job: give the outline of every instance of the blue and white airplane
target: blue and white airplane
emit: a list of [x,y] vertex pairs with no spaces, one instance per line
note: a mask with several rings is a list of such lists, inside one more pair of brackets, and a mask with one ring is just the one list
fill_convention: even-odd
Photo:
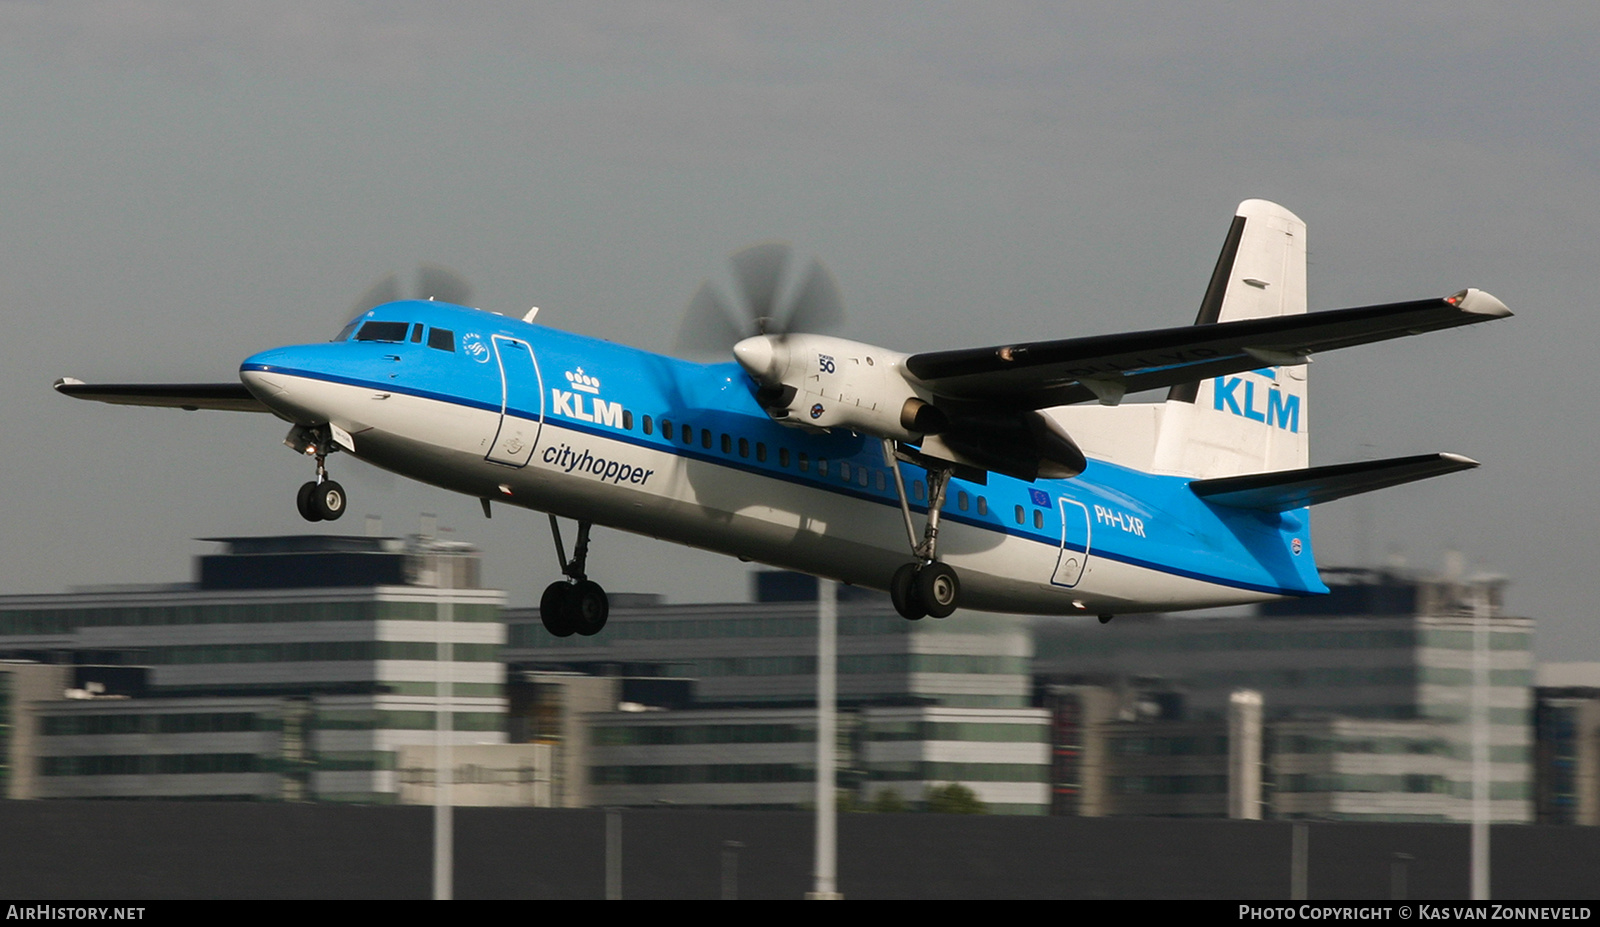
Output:
[[[709,286],[690,304],[699,329],[722,332],[734,361],[702,364],[602,341],[439,300],[390,300],[357,316],[330,342],[271,349],[243,361],[238,384],[93,385],[65,378],[55,388],[68,395],[111,403],[269,412],[293,424],[285,443],[315,460],[316,478],[300,487],[298,509],[307,520],[338,519],[347,505],[343,488],[328,477],[327,458],[344,452],[408,477],[479,498],[549,513],[563,575],[542,596],[543,621],[553,635],[594,634],[607,622],[607,594],[584,572],[591,525],[598,524],[887,591],[905,618],[946,617],[957,607],[1017,613],[1100,616],[1234,604],[1326,592],[1312,556],[1309,505],[1478,465],[1450,453],[1310,468],[1306,365],[1316,352],[1510,316],[1501,301],[1473,288],[1439,298],[1307,314],[1305,224],[1277,204],[1252,199],[1239,206],[1194,326],[912,355],[797,329],[818,327],[839,317],[836,287],[818,264],[794,290],[788,334],[771,328],[784,257],[781,246],[758,246],[734,256],[736,275],[761,332],[743,338]],[[579,523],[573,557],[567,558],[556,516]],[[1165,401],[1122,404],[1124,395],[1166,389]]]

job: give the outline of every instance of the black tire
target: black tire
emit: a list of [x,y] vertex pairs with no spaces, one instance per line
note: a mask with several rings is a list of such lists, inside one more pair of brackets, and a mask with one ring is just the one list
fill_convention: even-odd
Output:
[[572,618],[572,624],[578,634],[585,636],[593,636],[603,629],[607,622],[609,613],[609,603],[608,596],[600,585],[591,581],[581,581],[572,587],[567,602]]
[[915,621],[926,617],[927,611],[917,591],[916,584],[918,565],[914,563],[907,563],[898,568],[892,578],[890,586],[891,599],[896,611],[905,619]]
[[308,522],[317,522],[323,519],[316,509],[313,500],[314,495],[317,491],[318,485],[314,480],[302,485],[298,491],[296,503],[299,514]]
[[347,497],[341,485],[334,481],[328,480],[316,485],[312,498],[314,510],[325,520],[331,521],[339,519],[345,512],[347,505]]
[[573,586],[563,581],[557,581],[546,588],[541,598],[540,609],[541,621],[548,632],[556,637],[570,637],[576,630],[570,616],[572,612],[567,603],[573,598],[572,594]]
[[924,565],[917,573],[915,587],[918,598],[932,617],[941,619],[949,616],[957,608],[960,594],[960,584],[956,572],[946,564],[938,561]]

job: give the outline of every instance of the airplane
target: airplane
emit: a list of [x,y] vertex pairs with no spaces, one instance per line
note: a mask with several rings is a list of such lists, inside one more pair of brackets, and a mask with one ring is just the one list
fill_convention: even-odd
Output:
[[[521,320],[435,298],[388,300],[356,316],[329,342],[275,348],[244,359],[237,384],[92,384],[66,377],[54,387],[69,396],[109,403],[271,413],[292,425],[284,443],[315,461],[315,478],[300,486],[296,507],[307,521],[339,519],[348,505],[345,490],[328,476],[328,458],[343,452],[407,477],[480,499],[486,517],[496,502],[548,513],[562,575],[541,596],[542,623],[555,636],[598,634],[609,616],[608,594],[585,573],[592,525],[601,525],[888,592],[904,619],[947,618],[957,607],[1010,613],[1098,616],[1210,607],[1326,593],[1311,548],[1311,505],[1479,465],[1468,457],[1442,453],[1310,467],[1307,365],[1315,353],[1511,316],[1503,302],[1475,288],[1438,298],[1308,313],[1305,223],[1279,204],[1248,199],[1236,211],[1194,324],[1166,329],[908,354],[819,333],[842,316],[836,282],[819,264],[785,291],[786,245],[762,244],[733,255],[734,272],[755,332],[736,323],[710,283],[696,293],[683,331],[721,338],[734,357],[706,364],[586,337]],[[578,522],[572,557],[566,554],[558,517]],[[1124,404],[1125,395],[1166,389],[1164,400]],[[775,322],[788,291],[788,323]]]

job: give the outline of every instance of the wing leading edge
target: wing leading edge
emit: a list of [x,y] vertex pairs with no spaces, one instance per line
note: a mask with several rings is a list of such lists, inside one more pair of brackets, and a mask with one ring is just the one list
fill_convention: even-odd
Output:
[[1178,327],[1151,331],[917,354],[907,358],[904,368],[937,395],[957,399],[984,400],[1022,408],[1038,409],[1098,399],[1113,403],[1126,393],[1156,389],[1264,367],[1302,362],[1313,353],[1509,317],[1512,313],[1498,299],[1480,290],[1468,289],[1446,298]]
[[125,405],[178,408],[190,411],[202,409],[267,413],[272,411],[252,395],[242,383],[176,384],[90,384],[71,378],[62,378],[53,385],[57,391],[75,398]]

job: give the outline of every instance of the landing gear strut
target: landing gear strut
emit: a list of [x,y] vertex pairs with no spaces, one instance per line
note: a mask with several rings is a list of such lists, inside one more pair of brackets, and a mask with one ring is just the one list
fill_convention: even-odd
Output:
[[299,514],[309,522],[338,520],[347,508],[347,497],[342,486],[328,478],[325,458],[338,448],[332,441],[329,426],[323,425],[310,428],[299,426],[292,430],[285,443],[316,459],[316,479],[303,484],[298,491],[296,502]]
[[580,520],[573,560],[567,560],[556,516],[549,515],[551,528],[564,579],[556,581],[547,587],[541,598],[541,620],[548,632],[557,637],[568,637],[575,633],[585,636],[597,634],[607,623],[609,612],[609,600],[604,590],[599,584],[587,579],[585,569],[591,523]]
[[960,583],[955,569],[937,559],[938,524],[952,468],[934,465],[926,467],[929,497],[928,513],[921,541],[917,540],[909,502],[892,440],[884,439],[884,451],[887,463],[893,474],[914,560],[897,569],[890,583],[891,599],[898,613],[908,620],[919,620],[925,616],[944,619],[957,608],[960,595]]

